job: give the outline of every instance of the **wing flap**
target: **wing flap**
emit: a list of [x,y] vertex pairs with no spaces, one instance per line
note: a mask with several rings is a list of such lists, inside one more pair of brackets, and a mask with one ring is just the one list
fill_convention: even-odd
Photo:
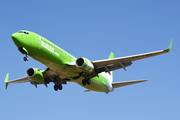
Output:
[[90,92],[92,90],[86,90],[83,92]]
[[68,62],[67,65],[70,66],[72,67],[70,68],[72,68],[79,73],[83,72],[82,71],[76,67],[76,66],[75,62]]
[[[118,63],[114,64],[112,64],[107,66],[108,70],[111,71],[112,71],[123,68],[122,65],[121,65]],[[103,67],[100,67],[96,69],[97,74],[98,73],[106,71],[107,70]],[[131,61],[125,61],[127,62],[122,62],[123,66],[126,67],[130,66],[132,63]]]
[[128,81],[122,82],[112,83],[112,86],[115,88],[121,87],[129,85],[138,83],[147,81],[149,80],[136,80],[134,81]]

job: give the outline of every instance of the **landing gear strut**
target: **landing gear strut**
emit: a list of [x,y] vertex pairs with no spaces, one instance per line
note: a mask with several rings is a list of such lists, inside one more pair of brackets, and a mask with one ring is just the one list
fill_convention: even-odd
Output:
[[84,79],[83,78],[82,83],[85,87],[86,84],[90,85],[91,84],[91,80],[89,79]]
[[62,90],[62,88],[63,88],[61,84],[55,84],[54,86],[54,90],[56,91],[59,90],[57,89]]

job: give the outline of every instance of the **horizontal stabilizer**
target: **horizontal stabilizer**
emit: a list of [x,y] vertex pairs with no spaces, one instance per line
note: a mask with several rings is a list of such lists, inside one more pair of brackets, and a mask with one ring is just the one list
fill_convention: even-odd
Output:
[[149,80],[136,80],[134,81],[128,81],[122,82],[112,83],[112,85],[115,89],[116,88],[124,86],[133,84],[147,81]]

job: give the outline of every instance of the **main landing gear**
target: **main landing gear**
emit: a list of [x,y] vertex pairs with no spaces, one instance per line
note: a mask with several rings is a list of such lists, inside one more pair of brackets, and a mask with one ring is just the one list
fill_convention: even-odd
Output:
[[89,79],[84,79],[83,78],[82,83],[85,87],[86,84],[90,85],[91,84],[91,80]]
[[56,91],[59,90],[57,89],[62,90],[62,88],[63,88],[61,84],[55,84],[54,86],[54,90]]

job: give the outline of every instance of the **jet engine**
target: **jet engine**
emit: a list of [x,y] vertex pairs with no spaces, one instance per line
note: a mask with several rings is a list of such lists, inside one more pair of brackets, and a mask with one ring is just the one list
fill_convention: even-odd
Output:
[[93,66],[92,62],[87,59],[83,57],[79,58],[76,60],[76,67],[78,68],[84,72],[88,73],[92,73],[94,69],[94,64]]
[[43,74],[39,69],[35,68],[29,68],[26,73],[27,77],[28,77],[32,80],[39,83],[44,82],[44,79]]

